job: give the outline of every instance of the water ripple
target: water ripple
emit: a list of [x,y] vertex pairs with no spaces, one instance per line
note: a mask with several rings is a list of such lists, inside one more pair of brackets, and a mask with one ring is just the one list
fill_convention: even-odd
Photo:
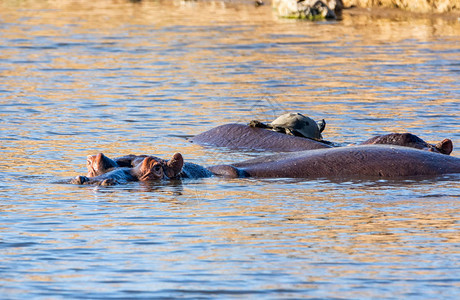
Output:
[[93,299],[142,298],[332,298],[458,298],[458,250],[459,175],[401,180],[364,180],[232,179],[214,178],[145,184],[136,182],[114,187],[79,186],[54,183],[86,172],[86,155],[103,152],[112,157],[132,153],[169,157],[179,150],[187,160],[204,165],[235,162],[268,154],[262,151],[235,151],[197,146],[186,139],[220,124],[253,120],[270,121],[285,111],[300,111],[316,119],[326,118],[325,138],[343,143],[356,143],[381,133],[410,131],[431,142],[451,137],[455,145],[460,144],[458,60],[460,28],[456,22],[419,18],[408,21],[345,13],[343,21],[316,23],[277,19],[270,6],[258,7],[218,1],[139,1],[60,3],[38,1],[3,5],[0,13],[2,32],[0,39],[0,153],[1,275],[2,296],[11,299],[28,297]]

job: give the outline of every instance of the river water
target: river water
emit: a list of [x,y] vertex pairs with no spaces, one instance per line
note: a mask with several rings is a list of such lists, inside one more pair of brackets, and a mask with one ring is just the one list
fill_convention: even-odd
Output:
[[325,139],[352,144],[386,132],[411,132],[428,141],[454,140],[454,156],[459,156],[460,134],[460,21],[448,19],[374,16],[365,12],[345,11],[342,21],[314,22],[279,19],[268,5],[257,8],[246,3],[213,1],[14,1],[0,0],[0,298],[7,299],[219,298],[297,299],[302,298],[364,299],[369,298],[459,299],[460,293],[460,185],[457,177],[391,181],[363,181],[223,179],[219,178],[104,187],[57,184],[53,181],[85,173],[86,155],[103,152],[110,156],[129,154],[154,154],[166,158],[179,151],[189,161],[205,165],[239,161],[265,153],[199,147],[186,138],[222,124],[255,120],[267,121],[287,111],[297,111],[326,122]]

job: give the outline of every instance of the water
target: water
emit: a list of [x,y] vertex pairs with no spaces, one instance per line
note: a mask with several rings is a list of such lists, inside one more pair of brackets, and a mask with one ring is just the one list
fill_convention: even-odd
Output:
[[380,133],[409,131],[433,143],[447,137],[460,146],[460,22],[444,19],[374,17],[354,11],[345,12],[343,21],[314,23],[277,19],[269,6],[259,8],[235,2],[127,1],[0,1],[0,233],[0,296],[5,299],[42,298],[110,299],[115,298],[374,298],[457,299],[460,294],[459,238],[460,188],[457,177],[394,181],[361,181],[224,179],[218,178],[147,184],[135,183],[111,188],[52,184],[56,180],[85,173],[86,155],[101,152],[114,156],[132,153],[167,157],[178,151],[189,161],[205,165],[241,161],[264,153],[205,148],[189,143],[186,138],[228,122],[247,122],[252,119],[269,120],[286,111],[300,111],[316,119],[326,118],[325,139],[341,142],[358,142]]

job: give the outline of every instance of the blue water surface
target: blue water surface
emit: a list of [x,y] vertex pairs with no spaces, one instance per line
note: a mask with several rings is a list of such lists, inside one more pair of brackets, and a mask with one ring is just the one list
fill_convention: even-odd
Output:
[[155,298],[230,299],[234,298],[283,299],[315,298],[352,299],[384,298],[457,299],[460,295],[460,265],[459,244],[460,188],[458,175],[390,181],[348,180],[234,179],[216,178],[150,183],[134,183],[111,187],[82,186],[53,183],[86,172],[86,156],[102,152],[110,156],[133,154],[153,154],[167,158],[180,151],[187,161],[207,165],[233,162],[259,156],[266,153],[203,147],[190,143],[188,137],[229,122],[245,123],[253,119],[268,121],[285,112],[298,111],[317,119],[326,119],[325,139],[346,143],[357,143],[378,134],[390,132],[411,132],[433,143],[449,137],[454,143],[453,156],[459,156],[456,146],[460,144],[460,22],[440,18],[412,17],[379,17],[353,10],[344,12],[343,21],[313,22],[279,19],[268,5],[259,8],[230,1],[57,1],[0,1],[0,294],[2,299],[100,299]]

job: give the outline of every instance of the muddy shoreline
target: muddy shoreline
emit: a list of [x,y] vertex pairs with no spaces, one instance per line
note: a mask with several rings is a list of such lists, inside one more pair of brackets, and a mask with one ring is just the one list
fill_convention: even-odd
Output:
[[[343,13],[353,15],[369,15],[377,17],[386,18],[434,18],[460,22],[460,2],[458,8],[454,2],[448,10],[444,11],[434,9],[430,10],[414,10],[409,7],[405,8],[397,7],[392,7],[388,4],[383,4],[383,5],[368,3],[365,1],[349,1],[345,0]],[[221,2],[229,5],[236,4],[242,4],[258,6],[257,2],[261,2],[254,0],[221,0]],[[262,0],[264,6],[272,6],[272,1],[268,0]],[[214,0],[200,0],[203,2],[217,2]]]

